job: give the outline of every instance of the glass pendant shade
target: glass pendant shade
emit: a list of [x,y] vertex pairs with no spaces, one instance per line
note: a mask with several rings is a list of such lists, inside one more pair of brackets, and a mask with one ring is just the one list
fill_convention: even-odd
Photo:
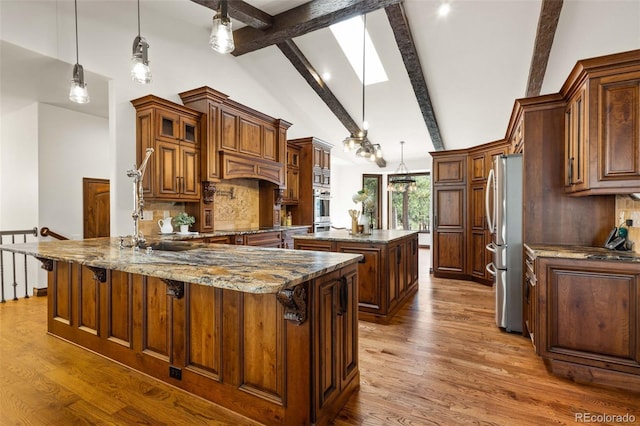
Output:
[[69,93],[69,99],[74,102],[81,104],[88,103],[90,100],[87,88],[87,84],[84,80],[83,69],[82,65],[75,63],[73,70],[73,76]]
[[232,52],[235,48],[234,43],[232,29],[232,24],[229,18],[221,13],[216,13],[213,19],[213,25],[209,41],[210,47],[216,51],[223,54]]
[[147,54],[147,50],[149,46],[145,39],[139,36],[134,39],[133,46],[133,52],[131,62],[131,77],[133,81],[142,84],[149,84],[152,80],[152,76],[150,68],[148,64],[149,63]]

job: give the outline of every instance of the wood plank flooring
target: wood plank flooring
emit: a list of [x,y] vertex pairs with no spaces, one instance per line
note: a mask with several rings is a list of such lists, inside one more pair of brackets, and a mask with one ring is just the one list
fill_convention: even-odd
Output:
[[[636,416],[633,424],[640,424],[640,394],[578,384],[549,375],[541,360],[534,353],[530,342],[521,336],[502,332],[494,326],[493,290],[475,283],[432,278],[429,274],[429,250],[420,249],[420,289],[387,326],[360,321],[360,353],[361,389],[351,399],[335,420],[335,426],[352,425],[573,425],[581,413]],[[127,425],[132,424],[167,425],[251,425],[255,423],[208,402],[138,373],[46,334],[46,298],[32,298],[0,304],[0,425]]]

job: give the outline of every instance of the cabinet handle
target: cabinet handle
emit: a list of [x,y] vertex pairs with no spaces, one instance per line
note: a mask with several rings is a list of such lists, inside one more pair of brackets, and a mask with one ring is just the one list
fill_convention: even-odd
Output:
[[346,277],[342,276],[340,279],[339,294],[339,308],[338,315],[342,315],[347,312],[348,304],[348,286]]

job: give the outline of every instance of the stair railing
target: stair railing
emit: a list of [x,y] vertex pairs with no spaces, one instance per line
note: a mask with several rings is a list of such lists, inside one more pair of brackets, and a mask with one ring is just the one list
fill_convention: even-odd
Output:
[[[10,243],[15,245],[17,236],[22,236],[22,242],[27,243],[27,236],[31,235],[37,238],[38,234],[37,226],[32,229],[26,230],[0,231],[0,245],[5,244],[4,237],[10,237]],[[0,303],[5,303],[5,284],[4,261],[4,251],[0,249]],[[13,300],[18,300],[17,293],[17,289],[18,285],[17,281],[16,262],[16,253],[11,252],[12,265],[13,293]],[[28,255],[24,254],[24,274],[25,298],[29,298],[28,289],[28,279],[27,256]],[[8,245],[9,241],[6,242]]]

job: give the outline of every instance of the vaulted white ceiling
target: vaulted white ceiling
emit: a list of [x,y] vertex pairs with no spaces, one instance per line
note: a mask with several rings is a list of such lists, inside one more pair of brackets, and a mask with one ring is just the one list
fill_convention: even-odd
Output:
[[[452,11],[443,19],[436,14],[441,0],[404,0],[404,6],[427,84],[445,149],[467,148],[504,137],[514,100],[525,96],[527,81],[542,0],[451,0]],[[390,80],[367,87],[365,108],[371,142],[382,144],[389,171],[393,171],[400,161],[400,141],[405,140],[405,161],[411,170],[424,168],[433,147],[384,10],[379,10],[367,16],[368,28]],[[576,61],[585,58],[640,48],[640,0],[565,0],[563,6],[541,94],[557,92]],[[317,136],[338,145],[349,133],[276,47],[272,46],[234,58],[270,94],[296,111],[296,117],[281,117],[294,122],[289,137]],[[318,72],[330,71],[332,79],[326,83],[357,123],[362,120],[362,87],[328,28],[293,39]],[[24,72],[20,64],[39,61],[39,76],[50,75],[52,69],[60,68],[67,81],[68,63],[35,57],[2,43],[2,95],[4,104],[21,85],[27,84],[47,103],[66,104],[66,85],[33,84],[34,76]],[[205,7],[187,0],[141,0],[141,8],[168,17],[181,31],[208,34],[213,12]],[[273,16],[301,4],[305,0],[244,0]],[[95,77],[103,89],[93,88],[91,111],[99,116],[107,111],[107,78]],[[333,157],[348,163],[354,161],[354,154],[344,153],[337,147]],[[162,47],[152,44],[151,54]],[[234,21],[234,30],[244,24]],[[112,22],[116,26],[125,25],[120,22]]]

